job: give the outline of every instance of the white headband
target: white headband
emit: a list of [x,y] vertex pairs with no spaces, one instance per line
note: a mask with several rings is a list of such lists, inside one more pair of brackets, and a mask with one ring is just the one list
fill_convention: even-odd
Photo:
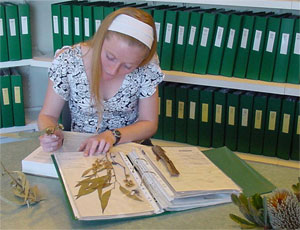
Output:
[[151,49],[153,41],[153,28],[149,25],[134,18],[130,16],[123,14],[121,14],[116,17],[111,24],[108,29],[108,30],[118,32],[132,37],[135,38],[144,44]]

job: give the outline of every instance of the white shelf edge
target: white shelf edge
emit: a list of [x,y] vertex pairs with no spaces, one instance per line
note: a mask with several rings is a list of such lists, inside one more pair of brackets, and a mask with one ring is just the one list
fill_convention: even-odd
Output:
[[210,75],[204,75],[173,71],[163,71],[165,75],[164,81],[191,84],[210,86],[217,87],[234,89],[238,90],[242,90],[260,92],[275,94],[293,96],[300,97],[300,85],[296,85],[285,83],[267,82],[263,81],[246,79],[242,78],[230,77]]

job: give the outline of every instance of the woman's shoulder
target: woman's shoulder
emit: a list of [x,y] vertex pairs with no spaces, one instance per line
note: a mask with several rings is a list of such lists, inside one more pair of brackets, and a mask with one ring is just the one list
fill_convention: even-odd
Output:
[[55,58],[67,58],[83,56],[81,54],[80,44],[75,44],[77,45],[69,46],[64,46],[56,51],[54,57]]

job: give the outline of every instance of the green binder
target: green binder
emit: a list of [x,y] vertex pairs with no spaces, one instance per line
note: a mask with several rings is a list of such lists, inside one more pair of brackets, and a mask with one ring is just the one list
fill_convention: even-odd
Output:
[[236,53],[235,66],[234,64],[233,76],[241,78],[245,78],[250,49],[252,33],[253,33],[253,28],[255,20],[255,16],[252,14],[248,15],[244,15],[243,18],[243,22],[241,28],[241,32],[240,30],[241,35],[238,43],[238,47]]
[[81,42],[84,40],[83,37],[83,24],[85,19],[83,15],[83,8],[84,6],[80,4],[73,4],[72,7],[73,17],[73,21],[74,33],[73,40],[74,44],[76,44]]
[[227,146],[230,150],[235,151],[237,148],[238,128],[239,116],[240,96],[241,96],[243,92],[241,91],[234,91],[229,93],[228,93],[227,97],[226,116],[227,118],[225,122],[226,122],[225,129],[225,146]]
[[165,113],[163,125],[163,138],[164,140],[173,141],[175,140],[175,127],[176,103],[176,90],[177,84],[175,83],[167,83],[164,87],[164,97]]
[[1,46],[0,53],[0,62],[4,62],[9,60],[8,53],[7,33],[6,22],[5,9],[4,5],[0,3],[0,26],[2,29],[0,32],[0,48]]
[[11,93],[11,84],[10,73],[9,69],[0,69],[0,90],[1,88],[0,98],[2,123],[2,127],[12,127],[14,124],[13,117],[13,113]]
[[292,149],[290,155],[290,159],[299,161],[300,159],[300,142],[299,144],[300,138],[300,100],[298,99],[296,103],[296,109],[294,123],[292,141]]
[[158,86],[158,94],[159,92],[158,99],[159,104],[158,113],[158,128],[153,138],[159,139],[163,139],[163,127],[165,112],[165,106],[164,101],[165,103],[164,96],[164,87],[166,83],[167,82],[161,82]]
[[215,29],[214,39],[212,44],[211,53],[209,59],[207,72],[208,74],[219,75],[220,73],[221,65],[223,57],[224,50],[226,37],[227,35],[228,27],[232,11],[225,11],[227,12],[220,13],[218,16]]
[[30,13],[30,7],[28,3],[24,3],[22,4],[18,4],[18,10],[20,26],[20,40],[21,58],[24,59],[31,59],[32,57],[32,47],[31,32]]
[[218,90],[217,89],[217,88],[212,87],[208,87],[200,91],[200,95],[199,120],[199,145],[205,147],[211,147],[212,139],[212,133],[213,109],[214,91]]
[[213,115],[212,142],[212,147],[220,147],[224,146],[225,140],[225,133],[226,113],[226,108],[227,96],[230,91],[231,90],[224,88],[226,89],[221,89],[214,92],[214,97],[213,108],[214,110]]
[[187,85],[183,84],[176,87],[176,110],[175,117],[176,115],[175,122],[175,141],[183,143],[186,143],[187,131],[187,118],[188,112],[187,114],[188,94],[188,90],[190,86],[191,85]]
[[94,33],[96,33],[102,22],[104,18],[104,10],[103,5],[98,4],[93,6],[93,23],[91,24],[94,24]]
[[296,99],[293,97],[287,97],[283,99],[282,103],[282,107],[280,121],[279,133],[278,137],[277,148],[277,157],[280,158],[288,160],[289,159],[289,155],[291,151],[292,138],[293,126],[295,111],[295,105]]
[[275,157],[276,155],[276,147],[277,147],[275,143],[277,143],[279,127],[280,116],[281,108],[281,103],[282,99],[280,96],[276,95],[271,95],[268,100],[268,103],[266,117],[266,123],[264,135],[264,139],[263,150],[262,154],[266,156],[270,156]]
[[54,3],[56,4],[51,4],[52,26],[52,30],[53,44],[53,53],[57,52],[55,51],[61,48],[63,44],[62,39],[62,23],[61,8],[61,4],[59,3]]
[[248,63],[246,77],[250,79],[258,80],[260,71],[262,56],[263,51],[263,47],[266,35],[266,29],[268,18],[268,17],[272,15],[272,13],[268,13],[270,14],[266,14],[263,16],[257,16],[255,17],[255,21],[252,38],[251,44],[251,48],[250,50]]
[[198,43],[196,56],[194,68],[194,72],[200,74],[206,74],[209,60],[209,56],[210,56],[213,37],[215,29],[215,25],[217,17],[217,13],[220,11],[213,11],[212,9],[212,11],[204,13],[202,17],[202,21],[200,31]]
[[277,49],[277,53],[276,57],[274,73],[273,77],[273,81],[278,82],[286,82],[290,54],[291,46],[291,42],[294,28],[295,18],[297,16],[291,16],[288,18],[283,18],[281,24],[280,32],[279,37],[279,41]]
[[203,89],[203,87],[199,86],[194,86],[188,89],[188,95],[187,122],[187,143],[193,145],[198,145],[199,135],[199,121],[200,113],[199,115],[200,107],[200,93]]
[[74,39],[73,41],[74,33],[73,19],[72,4],[74,3],[70,2],[65,2],[61,4],[61,8],[62,30],[62,42],[63,46],[70,46],[74,44]]
[[23,89],[22,78],[20,74],[15,70],[17,69],[12,69],[10,79],[11,77],[11,81],[12,99],[13,111],[14,125],[17,126],[24,126],[25,124],[25,117],[24,104]]
[[234,64],[235,62],[236,52],[238,45],[240,30],[241,25],[243,17],[244,16],[240,14],[245,14],[245,12],[241,13],[236,13],[231,15],[228,30],[228,32],[225,43],[224,52],[222,59],[220,74],[224,76],[232,76],[233,72]]
[[[290,54],[289,65],[288,71],[287,80],[288,83],[299,84],[300,82],[300,70],[299,66],[300,60],[300,29],[299,16],[295,21],[294,33],[293,34],[291,50]],[[298,66],[298,68],[294,68],[297,66]]]
[[16,4],[6,2],[5,4],[4,2],[5,8],[6,21],[7,35],[8,46],[9,60],[11,61],[20,60],[21,58],[20,38],[19,27],[18,8]]
[[250,149],[250,142],[251,130],[252,118],[253,104],[255,93],[251,92],[246,92],[245,94],[241,95],[240,100],[239,118],[238,133],[238,138],[237,151],[241,152],[245,152],[248,153]]
[[274,67],[276,54],[278,43],[279,34],[282,15],[276,15],[269,18],[267,23],[266,34],[266,41],[264,45],[263,52],[262,62],[261,67],[259,80],[269,81],[272,81]]
[[250,153],[257,154],[262,154],[264,137],[265,124],[266,116],[267,103],[268,99],[267,95],[263,93],[259,93],[255,95],[253,105],[253,118],[251,128],[250,149]]
[[186,42],[185,53],[183,61],[183,71],[193,73],[194,71],[194,66],[196,55],[197,47],[199,36],[200,27],[202,18],[202,14],[205,12],[202,10],[200,10],[196,12],[191,12],[190,18],[190,22],[189,24],[187,38]]

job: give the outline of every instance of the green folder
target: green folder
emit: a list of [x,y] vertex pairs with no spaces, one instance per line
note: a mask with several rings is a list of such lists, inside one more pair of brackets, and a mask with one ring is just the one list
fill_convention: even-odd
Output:
[[61,4],[61,8],[62,30],[62,42],[63,46],[70,46],[74,44],[74,38],[73,40],[74,34],[73,18],[72,5],[74,3],[70,2],[66,2]]
[[25,117],[24,104],[23,89],[22,78],[20,74],[15,70],[17,69],[12,69],[10,79],[11,77],[11,81],[12,99],[13,111],[14,125],[17,126],[24,126],[25,124]]
[[234,92],[229,92],[227,96],[226,117],[227,117],[225,127],[225,144],[229,149],[233,151],[237,149],[238,128],[239,116],[239,112],[240,96],[241,96],[243,92],[241,91],[232,91]]
[[51,4],[52,26],[52,30],[53,44],[53,53],[54,53],[63,46],[62,37],[62,23],[61,8],[61,4],[59,3],[54,3],[56,4]]
[[[299,84],[300,82],[300,70],[299,66],[300,60],[300,29],[299,16],[295,21],[294,33],[293,34],[291,50],[290,55],[288,72],[287,77],[287,81],[288,83]],[[298,68],[294,68],[297,66],[298,66]]]
[[203,89],[203,87],[199,86],[194,86],[188,89],[188,106],[187,110],[188,114],[187,119],[187,136],[186,138],[188,143],[192,145],[198,145],[199,135],[199,123],[200,113],[199,115],[200,107],[200,93]]
[[7,35],[8,46],[9,60],[11,61],[20,60],[21,58],[20,36],[19,29],[19,27],[18,8],[16,4],[6,2],[5,4],[4,2],[5,8],[6,21]]
[[278,137],[277,148],[277,157],[280,158],[288,160],[289,159],[289,155],[291,151],[292,138],[293,126],[295,111],[295,107],[296,99],[293,97],[287,96],[289,97],[284,98],[282,102],[282,107],[280,119],[280,124]]
[[300,159],[300,138],[300,100],[298,99],[296,103],[296,107],[294,123],[292,141],[292,147],[290,155],[290,159],[299,161]]
[[257,154],[262,154],[264,137],[265,124],[266,116],[266,111],[268,98],[266,94],[262,93],[259,93],[255,95],[253,105],[253,118],[251,128],[250,149],[250,153]]
[[177,84],[175,83],[167,83],[164,87],[164,100],[165,110],[164,108],[165,113],[163,125],[163,138],[164,140],[173,141],[175,140],[175,127],[176,103],[176,90]]
[[214,98],[213,107],[214,111],[213,114],[212,141],[212,147],[220,147],[224,146],[225,140],[225,133],[226,113],[226,108],[227,96],[230,91],[229,89],[224,88],[214,92]]
[[175,141],[183,143],[186,143],[187,129],[187,118],[188,112],[187,114],[188,94],[188,90],[190,86],[191,85],[182,84],[176,87],[176,110],[175,117],[176,115],[175,122]]
[[124,5],[124,3],[122,2],[108,2],[108,4],[104,5],[104,9],[103,10],[104,14],[104,18],[110,14],[115,11],[116,7],[118,7],[122,5]]
[[165,113],[164,94],[164,87],[166,83],[167,82],[161,82],[158,86],[158,100],[159,104],[158,113],[158,128],[153,138],[159,139],[163,139],[163,126]]
[[263,150],[262,154],[266,156],[270,156],[275,157],[276,155],[276,145],[278,137],[279,125],[280,118],[281,106],[282,97],[277,95],[271,95],[268,99],[267,111],[266,116],[266,122],[264,136]]
[[211,51],[209,59],[207,72],[208,74],[219,75],[220,73],[224,50],[228,27],[232,11],[225,11],[225,12],[218,14],[218,16],[215,29],[214,39],[212,45]]
[[19,25],[20,33],[20,40],[21,58],[24,59],[31,59],[32,57],[32,47],[31,32],[30,13],[30,7],[28,3],[24,3],[22,4],[18,4],[18,11],[20,26]]
[[212,127],[213,109],[214,91],[218,90],[217,89],[217,88],[212,87],[208,87],[200,91],[200,97],[199,118],[199,145],[205,147],[211,147],[212,139]]
[[236,13],[231,15],[228,29],[228,33],[226,38],[223,57],[222,58],[222,62],[220,72],[221,75],[231,77],[233,73],[234,66],[237,48],[238,46],[239,37],[240,33],[240,28],[242,23],[243,15],[241,15],[246,13],[244,12],[242,13]]
[[241,33],[240,38],[238,43],[238,47],[236,53],[235,66],[234,64],[233,76],[241,78],[245,78],[250,49],[252,33],[253,33],[253,28],[255,20],[255,16],[252,14],[250,15],[244,15],[240,33]]
[[75,44],[79,43],[83,41],[84,29],[83,24],[85,19],[83,15],[83,8],[84,6],[80,4],[74,4],[72,5],[73,19],[73,23],[74,33],[73,40],[74,44]]
[[202,152],[219,168],[238,185],[242,188],[243,192],[246,196],[251,196],[257,193],[260,194],[271,192],[276,188],[273,184],[264,177],[254,169],[250,165],[240,158],[226,147],[219,148],[203,151]]
[[210,55],[214,32],[215,30],[215,25],[217,17],[217,13],[220,11],[215,10],[217,11],[211,10],[213,11],[206,12],[203,14],[198,43],[196,56],[194,68],[194,72],[200,74],[206,74]]
[[[291,42],[293,34],[295,19],[296,16],[291,16],[288,18],[283,18],[281,24],[280,32],[279,37],[279,41],[277,49],[277,53],[276,57],[274,73],[273,77],[273,81],[278,82],[286,82],[288,69],[289,60],[291,47]],[[298,65],[299,67],[299,62]]]
[[4,5],[0,3],[0,21],[2,29],[2,33],[0,33],[0,48],[1,46],[0,53],[0,62],[4,62],[9,60],[8,53],[7,33],[6,22],[5,9]]
[[13,113],[11,91],[11,84],[10,73],[9,69],[0,69],[0,90],[1,90],[0,94],[0,98],[2,123],[2,127],[12,127],[14,124],[13,117]]
[[183,61],[183,71],[193,73],[194,71],[194,66],[196,55],[197,48],[199,36],[200,28],[202,18],[202,14],[205,12],[202,10],[200,10],[196,12],[191,12],[190,18],[190,22],[189,24],[187,38],[186,42],[185,53]]
[[94,33],[96,33],[102,22],[104,18],[104,10],[103,5],[97,4],[98,5],[93,5],[93,19],[94,29]]
[[241,152],[245,152],[248,153],[250,148],[250,142],[251,130],[252,118],[253,104],[255,93],[251,92],[247,92],[240,96],[239,120],[238,129],[238,136],[237,151]]
[[252,38],[251,45],[248,62],[246,77],[250,79],[258,80],[260,71],[262,57],[263,51],[263,46],[265,41],[266,33],[266,29],[267,25],[268,17],[272,15],[272,13],[268,13],[270,14],[266,14],[263,16],[257,16],[255,17],[255,21]]

